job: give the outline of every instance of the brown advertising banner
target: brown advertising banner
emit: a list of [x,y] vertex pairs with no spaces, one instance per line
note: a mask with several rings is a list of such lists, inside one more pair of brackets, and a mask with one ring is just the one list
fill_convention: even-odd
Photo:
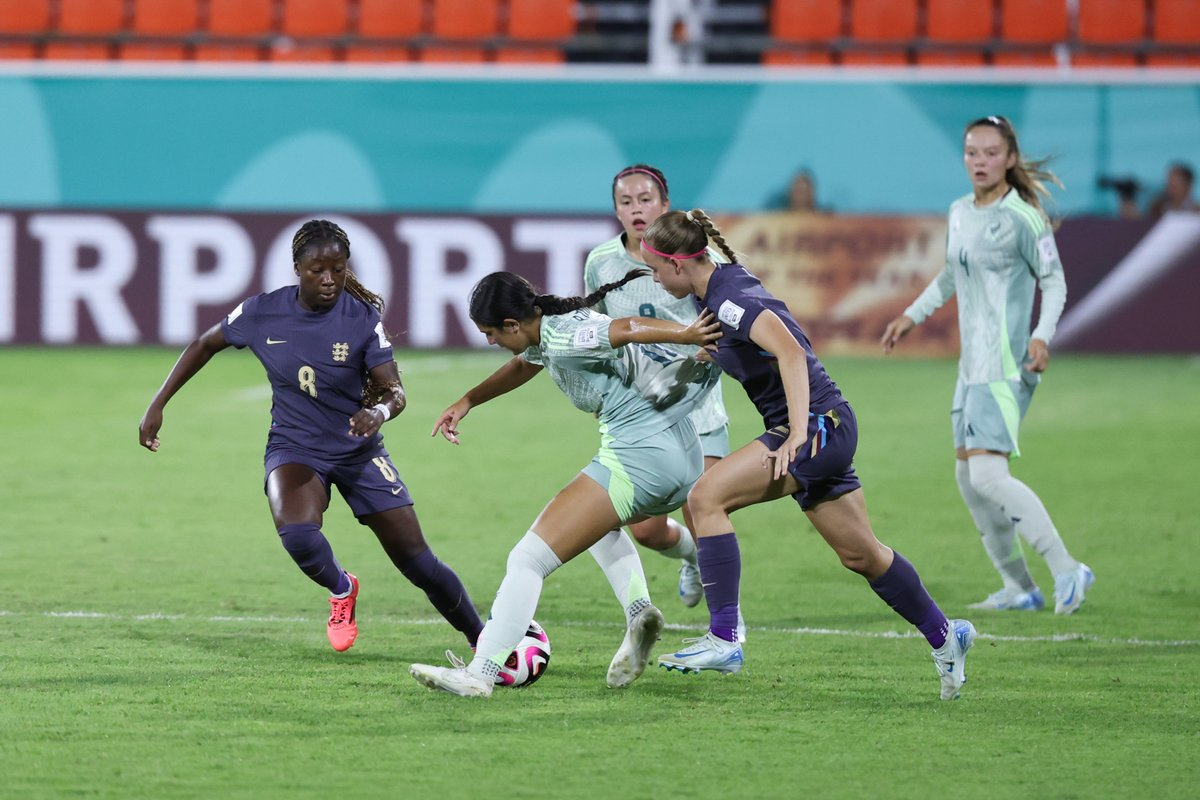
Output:
[[[786,302],[821,354],[880,355],[879,339],[888,321],[903,312],[943,267],[946,229],[945,217],[870,217],[777,213],[734,216],[714,216],[714,223],[769,291]],[[904,353],[929,355],[957,353],[958,344],[957,318],[953,299],[944,309],[913,330],[905,342]]]
[[[486,346],[467,316],[467,297],[476,280],[502,268],[524,275],[545,291],[568,296],[582,292],[582,265],[589,249],[618,233],[611,215],[516,215],[193,213],[24,210],[0,212],[0,344],[186,344],[248,296],[295,282],[289,245],[297,227],[314,216],[331,218],[346,229],[352,245],[351,263],[365,285],[386,299],[386,324],[397,346],[427,348]],[[791,308],[821,354],[879,354],[878,339],[887,321],[903,311],[942,267],[945,227],[943,217],[865,217],[780,213],[715,216],[715,222],[750,269]],[[1063,347],[1095,351],[1196,351],[1200,336],[1192,311],[1200,273],[1200,215],[1161,222],[1091,218],[1067,220],[1057,234],[1068,282],[1068,302],[1060,331]],[[952,302],[911,333],[904,354],[956,354],[957,322]]]

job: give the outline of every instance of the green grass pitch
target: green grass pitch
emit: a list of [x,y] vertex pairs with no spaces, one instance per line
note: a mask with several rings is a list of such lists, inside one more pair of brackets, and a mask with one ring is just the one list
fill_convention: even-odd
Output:
[[[735,514],[743,554],[743,606],[750,629],[746,669],[737,677],[685,676],[652,668],[625,693],[606,690],[603,673],[622,635],[618,605],[589,557],[570,563],[548,580],[537,616],[554,645],[549,673],[535,686],[477,702],[429,692],[407,676],[410,661],[440,663],[444,648],[465,649],[335,495],[324,526],[342,562],[362,578],[359,642],[339,655],[324,640],[325,594],[297,571],[277,542],[262,492],[261,457],[270,405],[261,368],[248,353],[223,352],[168,406],[159,454],[137,446],[136,424],[177,350],[1,349],[0,515],[0,795],[17,798],[297,798],[694,797],[1194,798],[1200,771],[1200,585],[1197,530],[1200,424],[1200,363],[1196,359],[1056,357],[1027,418],[1015,473],[1040,492],[1072,552],[1094,568],[1098,582],[1078,615],[974,613],[981,637],[967,662],[969,681],[959,702],[942,703],[927,646],[855,576],[843,570],[790,500]],[[595,421],[572,408],[545,377],[470,414],[459,447],[428,437],[435,414],[504,360],[490,353],[398,353],[411,403],[385,430],[387,445],[411,490],[428,539],[486,613],[509,551],[548,499],[595,453]],[[952,361],[834,359],[827,366],[857,409],[862,436],[857,462],[878,537],[907,555],[949,616],[999,586],[954,487],[948,409],[956,366]],[[669,623],[661,650],[703,630],[707,614],[677,602],[675,564],[642,550],[650,588]],[[732,438],[740,445],[760,432],[740,387],[726,383]],[[1053,585],[1039,557],[1032,567],[1047,594]]]

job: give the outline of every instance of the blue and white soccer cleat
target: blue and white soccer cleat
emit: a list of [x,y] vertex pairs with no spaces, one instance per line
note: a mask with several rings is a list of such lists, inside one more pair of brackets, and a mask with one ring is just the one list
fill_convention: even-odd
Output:
[[949,621],[948,637],[942,648],[932,651],[931,655],[941,680],[941,691],[940,696],[942,700],[955,700],[960,696],[961,688],[966,683],[965,666],[965,657],[976,637],[976,630],[970,621],[956,619]]
[[993,593],[982,601],[970,604],[968,608],[980,610],[1003,611],[1017,610],[1026,611],[1038,611],[1044,609],[1044,598],[1040,589],[1036,588],[1028,592],[1006,587]]
[[650,659],[650,650],[659,639],[665,622],[662,614],[655,606],[651,605],[642,609],[629,624],[623,641],[612,661],[609,668],[606,681],[609,688],[618,689],[626,688],[643,673]]
[[1055,614],[1068,615],[1073,613],[1081,606],[1085,599],[1085,594],[1091,587],[1095,580],[1094,574],[1089,567],[1081,562],[1075,569],[1055,576],[1055,589],[1054,594],[1056,603]]
[[698,566],[686,560],[682,560],[678,587],[681,601],[687,608],[695,607],[704,596],[700,573]]
[[675,670],[685,673],[697,673],[707,670],[715,671],[725,674],[735,674],[742,668],[744,661],[742,648],[739,642],[726,641],[708,632],[703,637],[684,639],[684,648],[674,653],[660,656],[658,660],[659,665],[670,671]]

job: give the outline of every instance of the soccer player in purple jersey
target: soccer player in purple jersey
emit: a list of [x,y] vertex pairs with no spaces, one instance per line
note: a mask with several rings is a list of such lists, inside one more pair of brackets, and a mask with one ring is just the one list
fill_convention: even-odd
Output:
[[341,567],[320,527],[330,499],[330,484],[335,485],[360,523],[371,529],[396,567],[427,596],[438,612],[474,646],[484,625],[457,575],[434,555],[424,538],[409,493],[384,447],[381,425],[405,409],[406,398],[382,319],[383,299],[363,287],[349,267],[350,244],[344,230],[330,221],[314,220],[304,224],[293,238],[292,251],[298,284],[248,298],[185,349],[149,405],[139,425],[139,444],[157,453],[165,405],[217,353],[229,346],[249,348],[264,366],[272,389],[272,420],[265,453],[265,491],[281,543],[303,572],[331,593],[327,636],[335,651],[351,648],[358,633],[355,610],[360,581]]
[[[941,699],[956,700],[965,681],[964,658],[976,635],[970,621],[948,620],[929,594],[911,563],[876,538],[868,518],[862,488],[851,463],[857,446],[857,425],[853,411],[816,356],[808,339],[783,302],[769,294],[756,277],[736,262],[736,256],[703,210],[665,213],[645,231],[642,243],[643,259],[666,290],[677,297],[695,296],[698,310],[716,314],[723,334],[713,355],[720,368],[740,382],[762,417],[766,431],[704,473],[688,495],[698,540],[699,562],[710,619],[709,632],[658,660],[668,671],[737,673],[743,665],[743,649],[736,636],[741,563],[738,544],[729,516],[734,510],[791,495],[845,567],[865,577],[874,591],[928,640],[941,682]],[[710,239],[732,263],[716,265],[705,253]]]

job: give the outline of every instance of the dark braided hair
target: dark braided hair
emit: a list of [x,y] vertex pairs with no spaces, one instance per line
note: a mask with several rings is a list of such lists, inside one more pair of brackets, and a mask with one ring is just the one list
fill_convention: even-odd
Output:
[[472,290],[469,302],[469,317],[478,325],[489,327],[500,327],[505,319],[526,320],[535,317],[538,311],[545,315],[557,315],[592,306],[599,302],[610,292],[637,278],[650,274],[646,269],[629,270],[621,280],[603,285],[585,297],[560,297],[548,294],[538,294],[530,282],[524,278],[509,272],[495,272],[481,279]]
[[[331,221],[314,219],[307,222],[299,228],[293,238],[292,247],[293,262],[298,266],[304,252],[309,246],[322,242],[335,241],[341,246],[348,261],[350,257],[350,243],[347,235],[341,227]],[[382,297],[364,287],[352,270],[347,267],[346,274],[345,290],[360,301],[375,308],[382,316],[384,312],[384,302]]]
[[646,174],[657,184],[661,200],[665,203],[669,200],[669,192],[666,178],[662,171],[657,168],[647,164],[638,163],[625,167],[614,176],[610,194],[613,198],[615,203],[615,194],[618,181],[623,178],[633,175]]
[[688,212],[672,211],[660,216],[644,231],[643,241],[662,253],[677,254],[698,253],[706,248],[710,239],[714,243],[730,263],[737,263],[736,254],[704,211],[700,209],[694,209]]

